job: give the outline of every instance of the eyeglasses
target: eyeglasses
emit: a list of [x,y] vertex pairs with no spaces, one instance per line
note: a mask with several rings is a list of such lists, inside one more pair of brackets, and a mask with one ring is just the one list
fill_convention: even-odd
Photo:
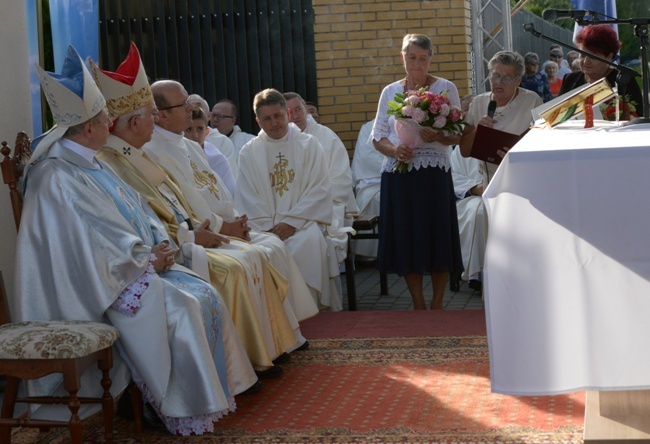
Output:
[[162,111],[186,106],[188,103],[189,105],[189,95],[182,103],[175,105],[162,108],[159,108],[158,111]]
[[219,120],[227,118],[233,118],[236,116],[226,115],[216,114],[212,114],[212,117]]
[[505,85],[509,85],[513,83],[519,76],[509,77],[510,76],[505,76],[503,77],[497,74],[491,74],[489,78],[492,82],[497,83],[502,83]]
[[550,58],[561,58],[564,56],[560,55],[550,55]]

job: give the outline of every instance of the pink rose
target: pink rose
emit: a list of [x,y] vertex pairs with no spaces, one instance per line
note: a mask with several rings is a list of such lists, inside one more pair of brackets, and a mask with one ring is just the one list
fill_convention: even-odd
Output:
[[447,121],[446,117],[442,116],[439,116],[434,119],[433,126],[435,128],[442,128],[446,125]]

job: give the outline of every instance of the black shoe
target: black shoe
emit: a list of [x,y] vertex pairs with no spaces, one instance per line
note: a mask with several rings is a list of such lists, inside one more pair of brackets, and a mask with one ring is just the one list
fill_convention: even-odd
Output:
[[307,350],[310,346],[310,345],[309,341],[306,340],[302,345],[295,350],[293,351],[303,351]]
[[268,369],[261,371],[257,371],[255,372],[257,376],[260,380],[276,378],[282,375],[283,371],[282,367],[278,366],[279,365],[274,365],[274,366]]
[[128,420],[134,420],[134,412],[131,394],[129,389],[126,389],[122,394],[118,401],[117,415],[122,418]]
[[244,396],[257,394],[261,391],[263,387],[262,383],[258,380],[253,385],[243,392],[238,395],[244,395]]
[[478,280],[469,280],[469,281],[468,285],[470,289],[477,291],[482,291],[482,282]]
[[291,361],[291,356],[287,353],[285,352],[280,355],[274,360],[271,362],[275,365],[277,365],[287,363],[290,361]]
[[157,414],[151,405],[145,402],[143,410],[143,422],[146,427],[153,430],[167,430],[166,426],[162,420]]

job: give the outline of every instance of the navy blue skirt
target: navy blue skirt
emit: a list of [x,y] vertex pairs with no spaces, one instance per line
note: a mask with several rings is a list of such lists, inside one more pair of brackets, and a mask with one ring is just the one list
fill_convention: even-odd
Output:
[[408,274],[429,274],[433,272],[447,272],[460,274],[463,270],[456,207],[451,171],[445,171],[438,167],[426,167],[403,174],[384,172],[381,178],[379,236],[377,267],[382,272],[395,273],[401,276]]

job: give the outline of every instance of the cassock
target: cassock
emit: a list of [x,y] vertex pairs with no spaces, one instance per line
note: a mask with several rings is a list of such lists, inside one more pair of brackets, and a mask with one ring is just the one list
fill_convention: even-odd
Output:
[[469,190],[476,185],[483,184],[484,188],[488,185],[486,162],[477,159],[463,157],[458,147],[453,150],[451,156],[452,176],[455,193],[458,199],[457,204],[458,223],[464,269],[462,276],[462,280],[479,279],[475,276],[482,271],[484,259],[488,225],[486,212],[481,196],[473,195],[468,195]]
[[211,128],[205,140],[213,145],[225,156],[229,163],[231,172],[236,182],[238,175],[238,152],[235,148],[232,141],[227,136],[223,135],[216,129]]
[[296,124],[290,123],[287,135],[280,139],[271,139],[263,131],[242,148],[239,159],[240,173],[237,186],[236,207],[249,216],[249,222],[257,231],[267,231],[283,221],[296,229],[295,233],[284,241],[297,264],[316,302],[335,311],[342,309],[341,297],[338,288],[340,284],[337,259],[333,247],[325,240],[324,229],[333,218],[331,184],[322,147],[314,137],[300,132]]
[[[357,204],[361,216],[372,215],[379,216],[380,210],[381,167],[384,156],[374,146],[371,139],[371,133],[374,123],[374,119],[362,125],[359,132],[351,165]],[[378,241],[374,239],[366,239],[364,240],[354,240],[354,254],[373,258],[376,258],[377,254]]]
[[332,186],[333,210],[333,217],[331,223],[326,229],[328,239],[333,243],[337,256],[337,260],[340,264],[347,257],[348,234],[351,230],[354,216],[358,215],[359,211],[354,194],[349,156],[345,147],[339,137],[329,128],[316,122],[308,113],[304,132],[315,137],[322,146],[326,163]]
[[[256,292],[258,298],[265,298],[268,314],[259,316],[269,320],[261,325],[269,324],[272,330],[265,336],[267,341],[276,340],[273,358],[302,344],[305,340],[300,333],[298,321],[317,313],[317,307],[299,304],[300,298],[307,303],[305,286],[295,265],[295,273],[291,275],[286,258],[288,254],[282,242],[277,239],[267,239],[265,243],[277,245],[276,251],[269,251],[262,246],[269,236],[251,233],[252,243],[236,238],[230,238],[231,244],[220,246],[219,251],[236,258],[245,266],[251,257],[259,263],[264,276],[261,282],[250,283],[251,288],[263,286],[263,292]],[[199,220],[209,219],[211,228],[216,232],[220,231],[224,221],[231,222],[236,216],[229,192],[219,177],[211,170],[199,145],[188,139],[156,127],[152,140],[143,147],[146,153],[167,172],[187,202],[190,212]],[[237,298],[231,302],[236,306]],[[297,310],[292,309],[295,301]],[[292,332],[290,341],[288,331]],[[252,276],[255,269],[248,274]]]
[[208,163],[213,170],[221,179],[232,195],[234,195],[236,183],[229,161],[216,146],[206,140],[204,142],[203,147]]
[[[111,374],[114,394],[122,391],[128,382],[127,364],[145,400],[151,404],[172,434],[206,433],[213,430],[213,422],[235,408],[234,396],[254,384],[256,377],[236,334],[223,301],[211,286],[179,265],[167,272],[156,274],[150,265],[151,248],[167,238],[160,222],[134,191],[101,162],[93,161],[94,151],[64,139],[55,143],[29,170],[25,179],[25,194],[22,223],[18,237],[16,261],[16,293],[21,296],[13,301],[16,321],[45,319],[82,320],[111,323],[120,330],[119,353],[114,353],[114,365]],[[145,283],[133,317],[114,308],[128,287],[137,282]],[[92,365],[84,372],[81,396],[101,394],[100,375]],[[59,375],[39,379],[30,389],[48,393],[62,390]],[[69,415],[65,406],[43,406],[37,417],[57,417],[57,408],[66,410],[64,417]]]

